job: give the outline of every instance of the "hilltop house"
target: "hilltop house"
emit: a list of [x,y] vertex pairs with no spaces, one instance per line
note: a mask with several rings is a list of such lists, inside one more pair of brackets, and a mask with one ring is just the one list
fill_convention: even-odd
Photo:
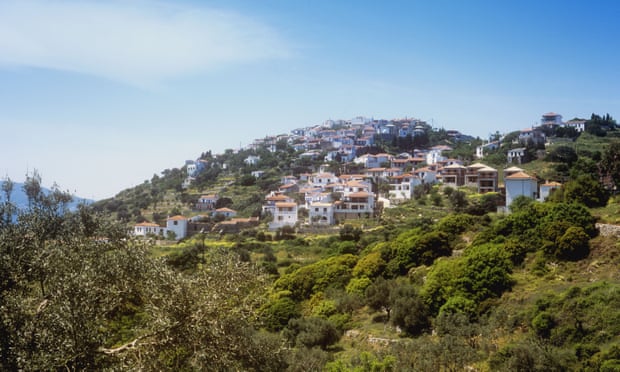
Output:
[[310,204],[309,209],[309,219],[311,224],[328,225],[334,225],[334,203],[317,202]]
[[404,170],[408,168],[411,169],[423,163],[424,163],[425,159],[420,157],[407,157],[405,158],[396,158],[392,159],[391,163],[391,167],[394,168],[398,168],[402,170]]
[[262,208],[264,214],[271,214],[273,218],[269,225],[269,230],[275,230],[286,225],[291,226],[295,226],[298,221],[298,205],[291,197],[281,194],[272,193],[266,197],[266,202]]
[[540,145],[546,143],[546,137],[544,133],[541,129],[537,128],[528,128],[522,130],[519,134],[518,139],[518,143],[525,145]]
[[558,127],[563,125],[562,119],[562,115],[558,114],[554,112],[550,112],[542,115],[540,125],[543,127]]
[[421,183],[432,183],[430,184],[437,182],[437,171],[433,169],[430,167],[423,167],[415,170],[413,173],[416,176],[423,182]]
[[244,158],[244,163],[249,166],[257,165],[260,160],[260,156],[249,155],[245,160]]
[[156,235],[162,237],[167,237],[170,233],[174,233],[176,241],[185,238],[188,234],[188,220],[185,216],[176,215],[178,216],[168,217],[166,221],[166,227],[160,226],[157,224],[149,222],[144,222],[134,225],[134,229],[133,234],[136,236],[140,236],[145,237],[151,235]]
[[212,217],[218,216],[222,216],[227,219],[230,218],[235,217],[237,213],[236,211],[229,208],[219,208],[212,212]]
[[452,149],[451,147],[442,145],[438,145],[431,148],[426,154],[426,162],[429,166],[430,165],[436,164],[446,159],[447,158],[442,155],[444,151],[451,151]]
[[136,236],[140,236],[145,237],[149,235],[164,236],[166,232],[166,228],[157,224],[146,221],[141,223],[134,225],[134,229],[133,234]]
[[411,199],[413,195],[413,191],[416,186],[422,184],[423,180],[419,177],[413,174],[406,174],[395,176],[390,178],[390,182],[389,199],[392,202],[400,202]]
[[359,191],[357,192],[347,193],[338,201],[334,203],[335,207],[335,211],[334,212],[336,221],[342,221],[348,219],[356,219],[366,217],[374,217],[374,194],[366,191]]
[[354,163],[363,165],[366,168],[378,168],[385,164],[389,164],[393,158],[393,156],[385,153],[384,153],[374,155],[370,154],[365,154],[354,159],[353,161]]
[[187,236],[188,228],[188,218],[180,215],[176,215],[178,216],[169,217],[166,222],[166,236],[171,232],[175,234],[175,239],[178,240],[185,238]]
[[465,184],[477,187],[478,193],[493,192],[497,191],[498,185],[498,171],[495,169],[480,163],[476,163],[466,167]]
[[553,190],[560,188],[562,184],[558,182],[549,182],[549,181],[540,185],[540,190],[539,201],[544,202],[549,195],[550,195]]
[[525,196],[536,200],[538,196],[538,184],[536,178],[529,175],[524,172],[517,172],[505,177],[504,180],[506,192],[506,207],[508,208],[515,199],[520,196]]
[[269,224],[269,229],[274,230],[286,226],[295,226],[298,221],[298,207],[296,203],[291,201],[287,201],[285,202],[275,202],[273,216],[273,220]]
[[585,126],[586,120],[580,119],[573,119],[564,123],[566,127],[570,128],[574,128],[577,132],[581,133],[581,132],[585,131]]
[[521,164],[525,162],[526,148],[520,147],[522,148],[516,148],[508,150],[507,155],[507,162],[510,163],[514,163]]
[[219,196],[216,194],[207,194],[209,195],[204,195],[200,196],[200,197],[195,205],[195,209],[199,211],[209,211],[214,210],[218,200],[219,200]]
[[500,142],[498,141],[493,141],[476,147],[476,158],[480,159],[484,157],[487,152],[491,151],[496,150],[500,147]]
[[455,186],[453,187],[463,186],[465,182],[465,174],[467,169],[465,166],[458,164],[452,164],[442,168],[441,173],[444,185]]

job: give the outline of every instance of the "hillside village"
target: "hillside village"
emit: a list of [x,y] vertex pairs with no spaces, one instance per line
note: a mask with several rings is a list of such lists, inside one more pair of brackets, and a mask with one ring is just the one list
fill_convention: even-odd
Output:
[[[294,150],[298,160],[319,164],[309,172],[281,176],[279,186],[265,194],[260,216],[239,217],[234,209],[218,206],[218,200],[223,197],[217,190],[209,190],[192,202],[194,213],[190,216],[175,215],[167,217],[165,227],[147,220],[134,225],[133,231],[136,236],[157,235],[179,240],[199,232],[234,232],[246,227],[257,226],[261,220],[268,221],[268,228],[273,231],[286,227],[338,225],[351,220],[379,217],[382,210],[414,198],[416,188],[437,185],[454,188],[469,187],[481,194],[498,193],[496,207],[499,212],[506,212],[512,201],[521,196],[544,201],[554,189],[561,187],[561,180],[542,180],[518,167],[532,159],[556,139],[573,138],[587,130],[585,118],[563,121],[562,115],[552,112],[542,114],[539,125],[516,132],[510,136],[497,133],[487,140],[475,139],[456,130],[439,130],[418,119],[379,120],[360,117],[349,120],[328,120],[321,125],[295,129],[288,134],[257,139],[243,149],[248,155],[242,160],[245,166],[251,168],[251,176],[259,180],[269,169],[262,164],[259,150],[266,150],[273,154],[289,149]],[[203,155],[199,159],[186,161],[184,169],[186,174],[181,188],[189,189],[203,173],[214,167],[227,168],[232,165],[218,162],[218,156],[207,157]],[[462,142],[479,143],[469,158],[448,156]],[[502,151],[506,167],[498,169],[485,164],[485,156]],[[429,137],[436,135],[440,131],[445,143],[428,147]],[[395,149],[409,150],[396,153],[380,152],[391,143]],[[214,225],[203,221],[214,218],[220,223]]]
[[[614,119],[594,116],[580,128],[568,127],[557,114],[551,123],[482,140],[417,123],[424,133],[398,138],[399,125],[394,124],[392,137],[379,135],[372,122],[356,128],[356,136],[374,129],[372,146],[353,146],[354,155],[346,160],[331,143],[323,145],[321,137],[293,134],[259,140],[251,146],[214,155],[209,151],[181,168],[170,169],[112,198],[68,212],[63,208],[70,196],[57,190],[48,196],[35,176],[24,183],[29,205],[14,223],[8,216],[14,210],[9,197],[1,204],[2,292],[7,299],[0,323],[5,338],[0,348],[11,355],[3,370],[14,370],[22,359],[29,370],[63,369],[312,371],[612,371],[620,368],[620,244],[620,207],[616,185],[620,184],[620,132]],[[317,148],[292,148],[305,143],[319,143]],[[2,190],[10,195],[11,183]],[[336,159],[325,158],[336,150]]]

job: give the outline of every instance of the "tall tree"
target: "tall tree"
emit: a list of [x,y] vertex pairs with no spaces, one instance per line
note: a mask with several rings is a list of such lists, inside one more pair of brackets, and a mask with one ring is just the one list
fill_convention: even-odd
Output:
[[602,175],[606,178],[607,184],[611,189],[616,190],[620,183],[620,142],[614,142],[606,149],[599,165],[601,170]]

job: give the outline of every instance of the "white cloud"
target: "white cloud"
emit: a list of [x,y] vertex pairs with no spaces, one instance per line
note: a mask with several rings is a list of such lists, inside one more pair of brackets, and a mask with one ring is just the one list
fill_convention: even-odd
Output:
[[23,66],[70,71],[99,76],[131,84],[148,85],[179,76],[185,76],[210,70],[231,63],[243,63],[272,58],[285,58],[289,53],[288,46],[276,32],[267,25],[235,12],[153,1],[108,1],[104,2],[64,0],[16,0],[0,2],[0,65],[11,66]]

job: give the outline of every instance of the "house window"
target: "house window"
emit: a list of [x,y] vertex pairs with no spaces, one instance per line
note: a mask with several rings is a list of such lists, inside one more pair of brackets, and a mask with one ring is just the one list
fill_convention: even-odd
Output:
[[174,226],[175,225],[178,225],[178,221],[173,221]]

